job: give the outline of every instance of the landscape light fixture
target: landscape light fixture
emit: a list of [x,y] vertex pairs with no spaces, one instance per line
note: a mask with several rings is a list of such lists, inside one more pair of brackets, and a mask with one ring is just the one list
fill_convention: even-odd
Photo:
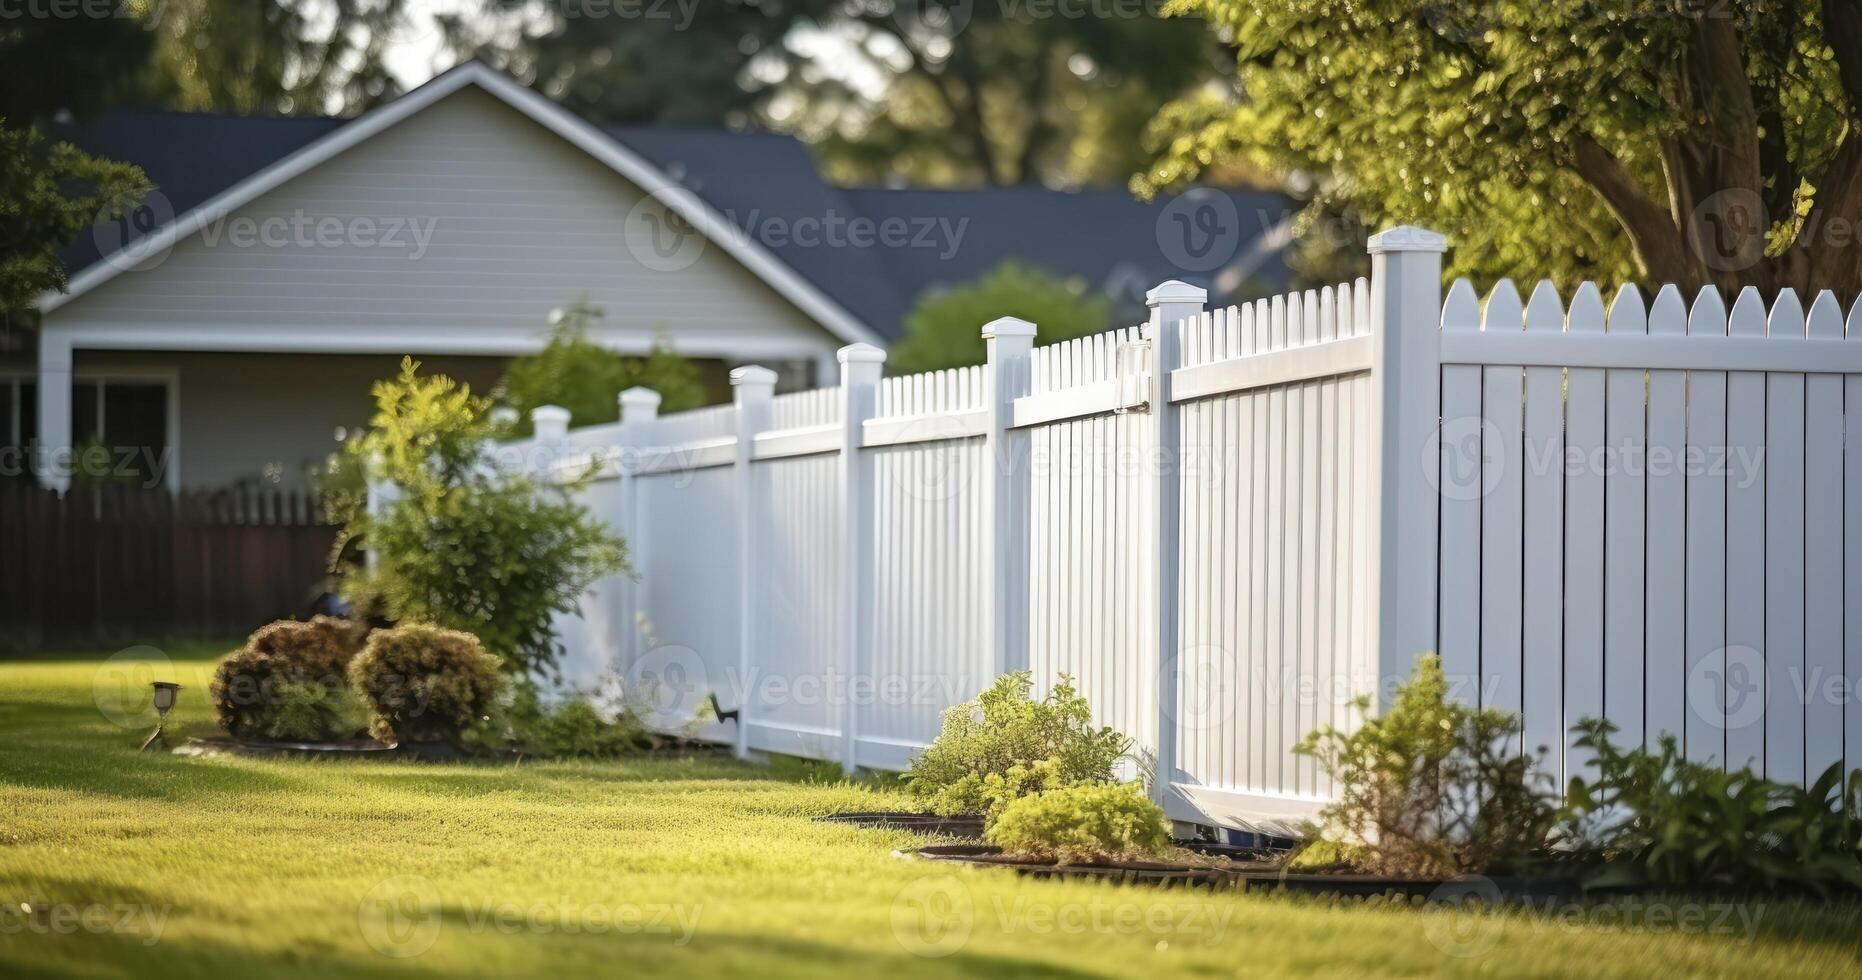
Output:
[[174,707],[181,685],[172,682],[152,681],[154,707],[158,713],[158,725],[138,751],[145,751],[158,740],[167,745],[164,733],[165,720],[168,713]]

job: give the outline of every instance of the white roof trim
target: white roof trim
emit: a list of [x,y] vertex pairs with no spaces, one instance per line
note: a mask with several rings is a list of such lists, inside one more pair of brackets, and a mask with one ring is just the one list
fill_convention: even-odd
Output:
[[864,323],[698,197],[642,157],[591,124],[506,75],[479,62],[469,62],[443,74],[398,99],[362,115],[207,200],[151,234],[123,248],[118,262],[100,260],[73,277],[65,293],[49,292],[40,298],[40,313],[50,313],[139,263],[139,256],[159,253],[275,188],[397,124],[467,86],[477,86],[590,155],[689,221],[703,238],[714,243],[834,335],[846,343],[884,343]]

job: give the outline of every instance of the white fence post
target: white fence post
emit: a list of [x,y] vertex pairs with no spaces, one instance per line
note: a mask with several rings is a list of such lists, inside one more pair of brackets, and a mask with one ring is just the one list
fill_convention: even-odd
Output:
[[[638,568],[642,561],[643,550],[640,533],[638,486],[634,471],[639,451],[649,443],[648,430],[657,417],[662,398],[658,392],[644,387],[632,387],[618,394],[619,425],[614,463],[620,481],[614,518],[615,526],[627,544],[632,562]],[[639,653],[639,584],[632,576],[622,576],[619,586],[623,620],[619,652],[626,666],[631,666]]]
[[[1377,696],[1381,705],[1395,682],[1407,675],[1413,657],[1436,646],[1440,390],[1441,376],[1442,258],[1447,240],[1437,233],[1410,226],[1400,226],[1372,235],[1367,246],[1372,257],[1371,310],[1374,351],[1372,375],[1378,498],[1369,516],[1376,553],[1369,593],[1376,640]],[[1478,601],[1476,597],[1459,597],[1457,601]]]
[[1029,582],[1029,521],[1032,440],[1027,430],[1012,429],[1015,399],[1032,391],[1031,354],[1037,325],[1014,317],[1001,317],[985,325],[981,332],[986,344],[985,409],[987,413],[985,527],[990,556],[985,568],[993,672],[997,675],[1028,667]]
[[872,462],[861,449],[864,422],[876,414],[878,385],[886,355],[882,349],[858,342],[838,350],[841,412],[840,479],[842,498],[842,597],[841,638],[846,703],[842,706],[843,770],[851,776],[857,768],[857,681],[872,640],[875,617],[873,583],[874,525],[873,521],[875,488]]
[[757,629],[753,619],[757,564],[755,543],[760,510],[755,499],[755,483],[752,470],[755,435],[769,426],[771,400],[778,375],[772,370],[761,366],[750,365],[733,369],[730,374],[737,414],[736,474],[739,577],[738,588],[739,626],[737,671],[738,707],[734,753],[739,759],[748,756],[747,731],[751,716],[750,668]]
[[1180,409],[1171,401],[1170,374],[1181,362],[1181,321],[1202,314],[1207,297],[1206,290],[1172,279],[1148,291],[1146,299],[1151,315],[1144,332],[1151,348],[1148,366],[1150,453],[1145,461],[1152,500],[1150,514],[1153,545],[1145,581],[1146,601],[1153,613],[1146,660],[1158,668],[1156,762],[1152,791],[1155,798],[1168,806],[1176,775],[1178,698],[1180,509],[1183,472],[1180,432]]

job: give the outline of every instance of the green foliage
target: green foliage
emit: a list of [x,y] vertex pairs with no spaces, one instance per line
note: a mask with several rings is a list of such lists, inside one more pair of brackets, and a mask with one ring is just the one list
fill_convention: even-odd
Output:
[[972,283],[923,295],[905,320],[905,335],[890,351],[886,369],[893,374],[908,374],[984,363],[986,352],[980,329],[989,322],[1003,316],[1014,316],[1037,324],[1037,344],[1047,344],[1112,328],[1110,303],[1106,298],[1089,294],[1081,284],[1064,280],[1036,268],[1010,260]]
[[1137,860],[1158,857],[1170,849],[1170,823],[1163,810],[1135,784],[1088,783],[1044,791],[1009,802],[985,832],[986,839],[1009,854],[1034,860],[1073,864]]
[[286,738],[297,741],[325,741],[349,737],[360,728],[353,702],[347,694],[347,667],[361,646],[357,627],[347,621],[320,615],[307,622],[277,621],[255,631],[243,647],[223,659],[216,668],[209,692],[220,726],[233,737],[247,740]]
[[601,308],[582,302],[563,310],[551,329],[550,340],[540,352],[512,359],[501,382],[501,403],[516,410],[520,418],[512,435],[527,436],[530,432],[529,412],[545,404],[567,408],[575,425],[602,424],[618,419],[618,393],[637,386],[653,389],[661,395],[660,412],[670,413],[704,406],[707,397],[694,362],[676,353],[662,336],[645,358],[624,357],[588,339],[589,325],[604,315]]
[[153,187],[140,169],[134,166],[87,155],[68,143],[58,142],[45,147],[36,128],[11,129],[0,118],[0,314],[18,314],[33,308],[43,292],[65,290],[68,275],[58,259],[58,253],[97,223],[123,221]]
[[941,814],[978,813],[993,817],[1012,801],[1030,793],[1088,783],[1112,783],[1116,765],[1130,748],[1130,740],[1109,727],[1092,728],[1090,707],[1064,674],[1043,699],[1033,700],[1031,675],[1025,670],[1003,675],[975,699],[947,709],[939,736],[910,765],[904,776],[911,790]]
[[1862,892],[1862,769],[1850,774],[1845,787],[1841,763],[1830,766],[1809,788],[1766,780],[1746,768],[1730,772],[1685,758],[1673,736],[1664,734],[1654,747],[1619,748],[1610,741],[1616,727],[1604,720],[1585,719],[1572,729],[1582,734],[1576,745],[1594,753],[1594,775],[1570,779],[1562,833],[1571,846],[1608,862],[1591,884],[1654,886],[1679,889],[1792,890],[1822,894]]
[[[1486,872],[1509,861],[1524,858],[1543,845],[1556,817],[1547,787],[1538,786],[1529,759],[1515,748],[1521,728],[1516,716],[1494,709],[1476,710],[1451,699],[1438,656],[1418,656],[1412,676],[1398,688],[1391,707],[1348,733],[1328,725],[1309,734],[1294,751],[1312,757],[1335,785],[1336,800],[1320,812],[1323,836],[1365,848],[1339,852],[1366,873],[1425,879]],[[1359,698],[1355,706],[1364,713],[1372,710],[1368,698]]]
[[485,651],[473,634],[425,624],[410,624],[372,632],[361,654],[349,666],[349,681],[371,714],[370,733],[382,741],[460,742],[465,734],[483,725],[506,684],[499,658]]
[[[1318,184],[1311,216],[1353,212],[1374,228],[1410,221],[1451,235],[1450,273],[1481,278],[1547,275],[1568,288],[1580,279],[1673,281],[1687,291],[1706,283],[1835,287],[1854,282],[1855,253],[1848,241],[1787,257],[1800,232],[1820,233],[1813,217],[1853,221],[1859,214],[1852,190],[1862,159],[1837,153],[1862,92],[1862,71],[1852,57],[1862,23],[1853,5],[1804,0],[1736,0],[1708,5],[1543,3],[1530,0],[1365,0],[1348,4],[1317,0],[1171,0],[1167,13],[1199,16],[1238,51],[1239,100],[1205,91],[1167,107],[1154,121],[1149,141],[1160,157],[1132,186],[1142,194],[1182,184],[1226,160]],[[1730,268],[1701,252],[1705,239],[1748,216],[1769,236],[1771,261]]]
[[276,690],[276,710],[264,728],[266,737],[273,740],[300,742],[328,741],[347,737],[363,729],[367,722],[358,699],[346,687],[314,682],[290,682],[279,685]]
[[572,696],[553,704],[546,704],[533,684],[519,680],[508,698],[494,708],[484,732],[505,747],[517,748],[530,755],[546,757],[611,758],[653,748],[658,740],[625,709],[607,717],[588,697]]
[[396,621],[428,622],[473,633],[513,670],[551,672],[561,650],[551,630],[554,615],[570,612],[590,585],[606,575],[630,572],[624,543],[570,495],[574,485],[556,485],[496,465],[490,453],[486,402],[446,376],[420,376],[417,362],[407,359],[398,378],[375,385],[378,410],[369,433],[349,450],[399,494],[379,515],[353,512],[345,537],[360,537],[376,560],[374,567],[347,575],[342,590],[358,610],[376,611]]

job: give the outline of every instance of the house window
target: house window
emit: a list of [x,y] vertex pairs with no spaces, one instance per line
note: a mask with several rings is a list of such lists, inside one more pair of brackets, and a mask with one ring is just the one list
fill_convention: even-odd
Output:
[[[104,446],[109,456],[105,472],[87,475],[115,482],[133,482],[146,487],[160,486],[167,467],[174,465],[171,450],[170,385],[166,380],[131,377],[89,377],[81,375],[74,380],[71,393],[72,447]],[[8,458],[37,464],[33,449],[37,436],[37,393],[35,381],[22,377],[0,378],[0,435],[9,451]],[[8,467],[8,475],[26,475],[27,467]]]

